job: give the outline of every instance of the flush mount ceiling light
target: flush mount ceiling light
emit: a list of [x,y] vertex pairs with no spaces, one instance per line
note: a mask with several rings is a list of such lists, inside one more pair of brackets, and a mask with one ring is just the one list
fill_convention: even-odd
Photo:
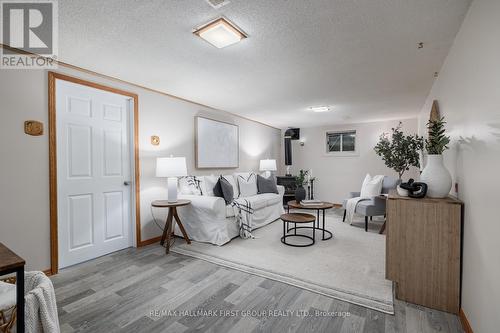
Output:
[[232,23],[224,17],[221,17],[202,26],[196,29],[193,33],[197,35],[209,43],[218,48],[223,48],[236,43],[247,37],[247,35],[239,29]]
[[224,6],[230,3],[230,1],[228,0],[205,0],[211,7],[215,9],[219,9]]
[[323,112],[327,112],[330,111],[330,107],[328,106],[316,106],[312,107],[309,107],[308,110],[311,111],[319,113]]

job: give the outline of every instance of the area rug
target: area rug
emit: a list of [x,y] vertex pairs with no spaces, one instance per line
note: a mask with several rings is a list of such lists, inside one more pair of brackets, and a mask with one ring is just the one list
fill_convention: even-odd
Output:
[[[201,259],[220,265],[279,281],[314,292],[390,314],[394,313],[392,282],[385,279],[385,236],[370,232],[366,232],[362,229],[342,222],[341,217],[335,214],[329,214],[326,219],[327,229],[335,235],[329,240],[320,240],[322,234],[316,230],[316,242],[314,246],[300,248],[283,245],[280,240],[283,230],[282,221],[278,220],[253,232],[255,239],[246,239],[236,238],[223,246],[194,242],[190,245],[178,242],[172,249],[173,252]],[[307,234],[310,230],[300,230]],[[286,240],[292,242],[294,239]]]

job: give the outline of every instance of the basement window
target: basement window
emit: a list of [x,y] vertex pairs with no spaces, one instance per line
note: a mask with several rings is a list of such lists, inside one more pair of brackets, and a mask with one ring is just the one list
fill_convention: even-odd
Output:
[[356,130],[350,130],[348,131],[326,131],[326,153],[330,155],[344,155],[349,156],[357,153],[356,144]]

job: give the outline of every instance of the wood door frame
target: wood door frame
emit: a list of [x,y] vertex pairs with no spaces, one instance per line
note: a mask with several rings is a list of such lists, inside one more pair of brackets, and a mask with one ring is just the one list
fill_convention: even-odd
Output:
[[56,123],[56,80],[62,80],[105,91],[130,97],[134,100],[133,123],[134,171],[135,197],[135,219],[136,247],[141,246],[140,203],[140,175],[139,166],[138,109],[138,95],[130,92],[110,87],[63,74],[50,71],[48,73],[48,90],[49,134],[49,190],[50,212],[50,257],[51,265],[50,272],[53,275],[58,273],[58,212],[57,189],[57,141],[56,132],[57,128]]

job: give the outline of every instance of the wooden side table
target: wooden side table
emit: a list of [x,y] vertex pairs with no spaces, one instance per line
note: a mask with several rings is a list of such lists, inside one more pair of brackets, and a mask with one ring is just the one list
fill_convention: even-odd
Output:
[[[333,236],[332,232],[326,230],[325,225],[325,210],[335,207],[334,203],[326,202],[322,202],[315,205],[303,205],[295,201],[297,200],[292,200],[287,203],[287,212],[290,213],[290,208],[298,209],[311,210],[316,210],[316,224],[315,228],[322,232],[322,240],[327,240],[332,238]],[[322,226],[320,226],[320,211],[322,211]]]
[[[315,229],[316,231],[315,223],[316,219],[314,215],[309,214],[305,213],[286,213],[288,214],[283,214],[279,217],[283,222],[283,235],[281,238],[281,242],[286,245],[296,247],[306,247],[311,246],[315,244]],[[285,240],[292,237],[298,237],[305,238],[311,240],[311,242],[306,244],[295,244],[289,243]],[[302,234],[297,234],[298,229],[312,229],[312,237]],[[312,227],[302,226],[297,227],[297,223],[301,224],[312,223]],[[294,227],[288,228],[288,223],[294,223]],[[289,231],[293,231],[293,234],[288,234]]]
[[151,205],[156,208],[169,208],[168,214],[162,236],[160,244],[164,245],[166,241],[166,253],[169,254],[170,240],[174,225],[173,224],[173,218],[176,222],[183,235],[183,237],[187,244],[192,244],[183,226],[177,213],[177,207],[188,206],[192,201],[188,200],[181,199],[176,202],[169,202],[166,200],[159,200],[153,201]]
[[25,260],[23,259],[13,252],[2,243],[0,243],[0,275],[4,275],[14,273],[16,273],[16,307],[17,333],[24,333],[25,331],[24,310],[25,306],[24,297],[24,272]]

